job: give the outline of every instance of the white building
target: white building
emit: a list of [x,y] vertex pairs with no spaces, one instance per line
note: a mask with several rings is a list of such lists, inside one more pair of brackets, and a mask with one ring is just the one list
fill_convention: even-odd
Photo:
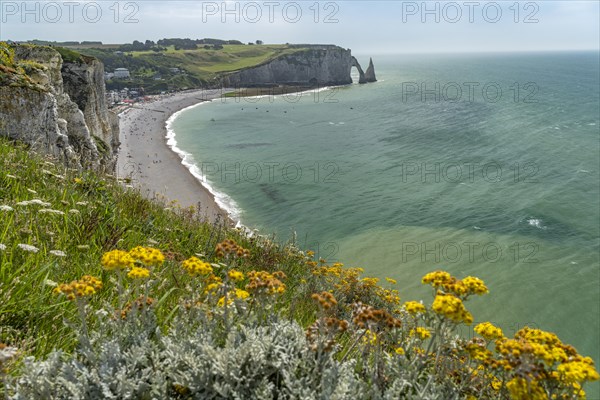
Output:
[[130,78],[130,74],[127,68],[118,68],[114,70],[114,77],[118,79],[125,79]]

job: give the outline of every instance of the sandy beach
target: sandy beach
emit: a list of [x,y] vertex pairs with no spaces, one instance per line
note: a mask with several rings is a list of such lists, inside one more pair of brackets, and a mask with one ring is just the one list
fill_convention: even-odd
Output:
[[175,112],[200,102],[220,97],[222,92],[196,90],[171,95],[152,102],[137,104],[132,108],[120,114],[120,147],[118,155],[117,172],[120,178],[131,178],[132,185],[140,190],[143,195],[149,198],[165,198],[169,201],[176,201],[179,206],[184,207],[194,206],[200,208],[200,212],[212,223],[219,217],[228,218],[227,213],[218,206],[213,195],[200,183],[182,163],[182,159],[166,145],[166,122]]

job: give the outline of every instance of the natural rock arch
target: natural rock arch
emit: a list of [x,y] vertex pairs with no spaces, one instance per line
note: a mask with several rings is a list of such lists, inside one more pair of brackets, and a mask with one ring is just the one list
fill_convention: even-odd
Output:
[[352,58],[352,62],[351,67],[356,67],[359,73],[359,84],[362,84],[367,83],[367,82],[364,71],[363,70],[356,58],[353,55]]

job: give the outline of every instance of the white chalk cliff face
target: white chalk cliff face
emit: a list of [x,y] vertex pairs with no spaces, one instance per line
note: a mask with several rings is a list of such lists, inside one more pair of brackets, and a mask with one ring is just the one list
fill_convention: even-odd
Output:
[[26,60],[32,62],[31,69],[28,74],[34,84],[0,86],[0,135],[28,144],[35,150],[54,155],[60,159],[69,167],[82,168],[90,168],[107,171],[114,170],[118,145],[118,117],[106,109],[103,70],[103,65],[95,59],[85,58],[80,62],[64,64],[60,54],[52,48],[39,46],[15,46],[15,62]]
[[367,83],[363,71],[358,62],[351,54],[351,50],[331,45],[302,45],[303,49],[291,54],[281,56],[257,66],[235,71],[223,76],[221,85],[229,87],[243,87],[277,85],[315,85],[323,86],[352,84],[351,69],[354,65],[359,70],[360,78],[360,83]]

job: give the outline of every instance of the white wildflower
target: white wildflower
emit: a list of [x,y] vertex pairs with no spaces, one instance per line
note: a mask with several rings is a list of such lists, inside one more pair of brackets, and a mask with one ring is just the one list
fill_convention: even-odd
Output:
[[77,201],[76,205],[81,206],[87,206],[88,204],[88,202],[82,201],[78,202]]
[[48,286],[55,287],[59,286],[58,285],[58,283],[49,279],[45,279],[47,280],[44,280],[44,284]]
[[7,246],[3,244],[0,243],[0,251],[2,251],[6,250]]
[[17,177],[13,175],[9,174],[7,174],[6,177],[8,178],[17,179]]
[[22,201],[17,203],[18,206],[41,205],[39,206],[48,207],[52,205],[39,199],[31,199],[33,200],[26,201]]
[[66,257],[66,253],[62,252],[64,251],[57,250],[53,250],[48,253],[50,254],[59,257]]
[[150,239],[147,240],[148,243],[152,245],[157,245],[160,243],[155,240],[150,238]]
[[23,250],[26,251],[36,253],[40,250],[36,247],[28,244],[18,244],[17,246]]
[[68,212],[71,214],[76,214],[76,215],[80,214],[80,211],[76,209],[70,209]]
[[7,205],[0,205],[0,211],[12,211],[15,210],[11,207]]
[[0,348],[0,364],[1,364],[11,359],[17,354],[18,350],[17,348],[8,346],[6,347]]
[[64,215],[65,214],[63,211],[51,209],[40,209],[38,212],[38,213],[47,214]]

